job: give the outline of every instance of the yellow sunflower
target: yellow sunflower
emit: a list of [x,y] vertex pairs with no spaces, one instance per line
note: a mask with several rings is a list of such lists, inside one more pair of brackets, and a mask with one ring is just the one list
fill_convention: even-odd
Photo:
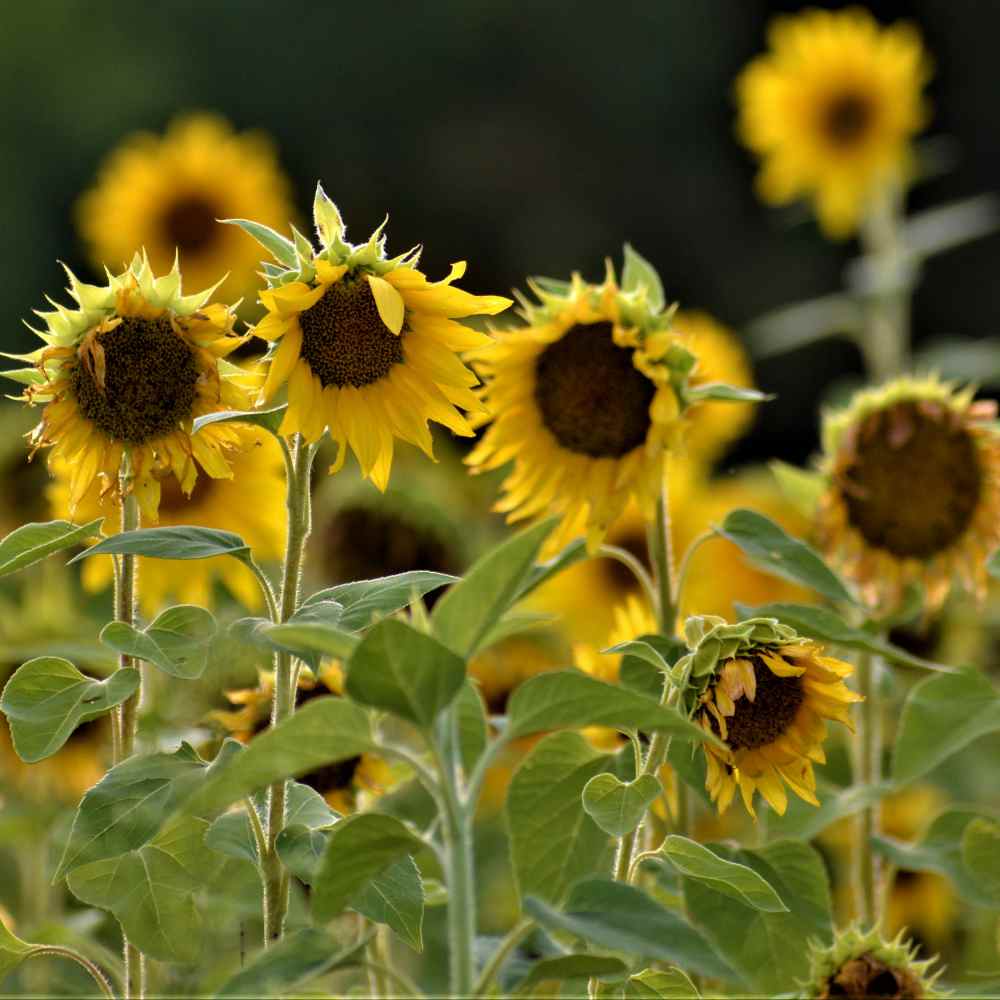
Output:
[[[394,777],[388,764],[376,756],[366,753],[334,764],[325,766],[300,776],[297,780],[319,792],[331,808],[343,816],[361,808],[366,800],[379,796],[393,783]],[[274,672],[260,671],[258,687],[227,691],[226,698],[236,708],[209,712],[209,719],[220,725],[231,736],[245,743],[269,727],[273,695]],[[335,661],[323,664],[316,677],[303,670],[299,677],[296,704],[299,708],[313,698],[331,694],[339,696],[343,694],[343,673],[339,663]]]
[[854,8],[838,11],[809,10],[793,17],[777,17],[769,32],[770,51],[749,64],[735,82],[739,111],[738,130],[741,140],[764,160],[756,185],[762,200],[780,205],[802,197],[810,197],[823,230],[836,239],[850,234],[877,195],[888,186],[900,186],[911,169],[910,139],[928,122],[929,112],[920,92],[930,76],[930,65],[915,28],[902,22],[883,29],[866,10]]
[[207,286],[228,271],[221,290],[229,299],[252,294],[257,287],[258,253],[255,244],[239,232],[219,223],[221,219],[252,215],[270,226],[284,226],[292,213],[290,187],[267,136],[257,132],[236,133],[224,118],[200,112],[175,119],[162,136],[144,132],[129,136],[103,163],[96,185],[82,196],[76,207],[78,229],[96,266],[118,266],[130,259],[136,247],[146,246],[154,270],[168,270],[177,252],[184,275],[197,287]]
[[738,787],[748,812],[755,817],[752,798],[757,790],[777,814],[784,814],[787,804],[785,785],[806,802],[818,806],[813,764],[826,762],[822,746],[827,734],[826,719],[836,720],[850,727],[849,704],[863,699],[847,688],[842,680],[853,672],[851,664],[823,655],[822,648],[773,619],[758,618],[731,625],[714,615],[689,618],[685,625],[685,637],[691,652],[674,668],[681,675],[688,671],[691,680],[684,697],[695,721],[726,744],[724,749],[705,745],[707,769],[706,788],[721,814],[728,808]]
[[[175,479],[169,477],[160,484],[159,525],[193,525],[236,532],[246,540],[258,561],[279,560],[284,552],[285,528],[285,498],[284,465],[279,445],[271,434],[255,428],[237,426],[239,449],[231,455],[232,479],[199,478],[187,497]],[[142,583],[140,598],[143,615],[151,618],[171,600],[210,607],[214,604],[213,585],[218,580],[249,609],[254,610],[262,605],[262,596],[252,572],[241,562],[224,556],[196,562],[140,558]],[[52,462],[54,478],[46,488],[52,518],[69,518],[71,470],[62,459]],[[109,503],[103,502],[96,481],[79,502],[73,515],[81,524],[105,514],[104,535],[116,533],[119,527]],[[110,557],[96,557],[83,563],[82,578],[85,589],[99,592],[113,582],[113,565]]]
[[313,213],[321,245],[319,252],[297,231],[294,245],[263,228],[237,219],[271,251],[282,266],[264,264],[270,287],[259,295],[267,313],[253,332],[275,344],[261,398],[269,401],[283,384],[288,382],[288,406],[281,428],[281,434],[302,433],[309,442],[319,441],[327,428],[340,449],[330,473],[340,469],[349,444],[366,476],[383,492],[388,483],[395,438],[411,442],[433,459],[433,445],[428,420],[439,422],[459,435],[470,436],[474,430],[456,407],[479,412],[483,406],[473,390],[478,378],[462,364],[456,352],[487,344],[491,338],[454,321],[458,318],[499,313],[512,303],[500,296],[476,296],[452,286],[465,272],[465,262],[455,264],[447,278],[431,283],[416,267],[420,248],[387,260],[380,227],[363,246],[344,242],[344,224],[336,207],[318,185]]
[[1000,438],[992,424],[997,410],[995,401],[974,400],[972,389],[959,390],[934,378],[903,377],[881,387],[860,392],[845,410],[826,416],[823,428],[824,471],[829,483],[818,510],[818,533],[827,552],[858,585],[869,604],[891,607],[900,601],[908,585],[923,584],[927,609],[938,610],[957,579],[966,590],[982,598],[986,591],[986,557],[1000,542]]
[[162,480],[172,474],[185,494],[192,493],[200,466],[212,478],[230,478],[232,473],[226,457],[241,443],[233,424],[215,424],[192,436],[193,418],[215,411],[246,406],[246,395],[234,380],[239,371],[221,359],[246,340],[233,334],[234,315],[222,304],[207,304],[213,290],[182,296],[179,267],[156,279],[144,252],[120,275],[110,275],[107,286],[84,285],[67,269],[75,310],[56,304],[52,312],[38,312],[48,329],[36,332],[48,345],[20,358],[33,363],[33,367],[4,374],[27,385],[22,398],[30,404],[45,403],[41,419],[30,435],[33,450],[51,446],[51,459],[70,468],[68,509],[73,512],[97,480],[101,495],[119,496],[123,456],[129,460],[131,482],[145,520],[156,521]]

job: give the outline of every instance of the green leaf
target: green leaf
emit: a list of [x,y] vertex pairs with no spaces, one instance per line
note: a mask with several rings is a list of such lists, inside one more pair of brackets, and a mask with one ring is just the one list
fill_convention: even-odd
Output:
[[728,514],[721,525],[716,528],[717,533],[736,544],[757,567],[779,577],[812,589],[835,601],[857,604],[855,600],[839,577],[830,569],[817,552],[804,542],[788,535],[777,523],[763,515],[749,509],[737,509]]
[[372,627],[354,651],[347,665],[346,693],[357,702],[385,710],[425,728],[455,699],[465,680],[465,665],[462,659],[435,639],[398,620],[386,619]]
[[180,605],[166,609],[148,626],[141,631],[124,622],[114,621],[105,626],[101,633],[101,641],[118,652],[152,663],[167,674],[184,679],[194,679],[200,677],[206,666],[210,647],[216,631],[216,624],[213,615],[203,608],[192,605]]
[[488,739],[488,728],[486,708],[477,686],[471,679],[466,678],[456,703],[456,710],[461,762],[465,773],[471,774],[487,745]]
[[309,885],[314,882],[326,848],[329,837],[327,832],[319,829],[312,829],[302,824],[288,824],[280,832],[275,842],[277,852],[284,866],[297,878]]
[[447,591],[435,606],[432,617],[435,633],[440,640],[461,656],[468,658],[476,652],[485,636],[519,597],[533,569],[534,561],[544,542],[555,526],[555,519],[548,519],[514,536],[486,554],[473,565],[464,578]]
[[[994,818],[969,809],[955,809],[939,814],[918,843],[906,843],[881,835],[872,837],[873,848],[901,870],[936,872],[949,878],[963,899],[973,904],[995,908],[1000,906],[1000,894],[996,881],[997,863],[995,856],[982,865],[982,848],[995,844],[995,833],[991,836],[989,832],[995,825]],[[967,855],[973,862],[973,868],[966,864]]]
[[17,669],[5,686],[0,701],[0,709],[8,718],[15,750],[24,762],[33,763],[49,757],[61,748],[78,725],[99,717],[131,696],[139,688],[140,676],[132,667],[118,670],[102,681],[85,676],[70,661],[57,657],[38,657],[27,662]]
[[339,967],[352,964],[358,951],[357,945],[343,946],[327,930],[306,927],[291,933],[271,944],[224,984],[215,995],[218,1000],[248,998],[282,997],[295,994],[298,987]]
[[810,841],[833,823],[877,802],[895,788],[891,782],[842,788],[819,782],[815,792],[821,804],[818,808],[807,803],[795,796],[790,796],[787,810],[783,816],[772,814],[767,818],[770,837],[789,838]]
[[229,410],[209,413],[195,418],[193,425],[193,433],[197,433],[205,427],[214,424],[235,422],[253,425],[268,431],[277,437],[287,407],[287,403],[270,409],[246,411]]
[[869,652],[903,666],[952,673],[954,669],[916,656],[862,629],[849,626],[843,618],[831,610],[810,605],[786,603],[774,603],[753,607],[737,605],[740,614],[750,617],[773,617],[792,627],[803,636],[834,644],[846,648]]
[[584,810],[581,798],[584,788],[590,779],[611,767],[613,757],[595,750],[580,734],[569,732],[550,735],[539,742],[514,773],[507,796],[506,812],[511,842],[511,855],[521,896],[533,896],[558,903],[575,880],[593,871],[608,850],[608,836]]
[[627,730],[664,731],[679,739],[691,741],[713,741],[712,737],[673,709],[661,706],[657,701],[616,685],[606,684],[576,670],[544,672],[518,686],[508,704],[508,736],[516,738],[551,729],[597,725]]
[[113,913],[131,942],[149,956],[164,961],[191,963],[198,959],[204,935],[194,895],[213,875],[222,861],[217,855],[205,849],[204,840],[208,822],[188,816],[169,826],[143,847],[119,856],[89,863],[76,868],[68,876],[69,888],[81,901]]
[[994,900],[994,907],[1000,902],[1000,825],[995,820],[979,817],[970,821],[964,830],[961,847],[963,863],[973,880],[980,888],[984,896]]
[[388,616],[409,605],[413,600],[441,587],[456,582],[458,578],[449,574],[426,571],[412,571],[385,577],[339,585],[315,593],[303,602],[303,609],[319,601],[335,601],[344,609],[338,625],[346,631],[358,631],[368,627],[380,618]]
[[351,900],[350,907],[373,922],[386,924],[415,951],[422,951],[422,925],[424,913],[424,890],[419,870],[411,857],[405,857],[375,877]]
[[357,637],[340,626],[343,608],[336,601],[323,601],[301,608],[284,623],[274,624],[264,619],[243,619],[234,624],[239,634],[257,644],[293,653],[316,667],[323,655],[346,659],[357,646]]
[[125,554],[164,559],[182,560],[201,559],[224,555],[231,555],[247,563],[251,557],[250,548],[238,534],[223,530],[184,525],[133,530],[114,535],[101,541],[70,560],[71,564],[85,558],[105,554]]
[[791,841],[778,841],[753,850],[741,850],[717,844],[709,845],[713,852],[724,859],[747,866],[757,872],[776,892],[789,911],[781,913],[765,912],[744,904],[698,880],[684,878],[684,893],[689,915],[714,943],[720,954],[757,990],[768,996],[782,992],[795,982],[806,978],[809,967],[809,939],[817,939],[826,945],[832,939],[831,901],[826,872],[820,855],[807,844]]
[[270,253],[282,264],[289,268],[297,268],[297,260],[294,243],[265,225],[249,220],[234,218],[218,220],[223,223],[235,225],[242,229],[253,238]]
[[719,382],[708,382],[692,386],[685,390],[686,399],[691,403],[706,401],[751,402],[760,402],[773,400],[775,395],[762,392],[756,389],[736,386]]
[[525,578],[517,595],[517,600],[521,600],[549,580],[570,567],[588,558],[585,539],[575,539],[555,556],[544,562],[535,564]]
[[640,775],[635,781],[624,783],[611,773],[602,773],[591,778],[584,787],[582,795],[582,807],[600,828],[613,837],[621,837],[635,830],[642,820],[648,807],[661,795],[662,787],[658,779],[652,774]]
[[406,828],[400,821],[388,816],[370,813],[352,815],[336,824],[329,835],[324,856],[313,883],[312,908],[314,919],[323,923],[335,917],[351,904],[352,899],[376,877],[406,856],[422,849],[424,843]]
[[627,974],[628,968],[623,961],[614,957],[580,953],[542,959],[531,966],[526,976],[515,985],[515,992],[525,993],[543,982],[591,978],[602,980],[623,978]]
[[700,1000],[701,996],[691,979],[680,969],[674,967],[667,970],[654,970],[648,969],[630,977],[625,986],[624,997],[628,1000]]
[[966,670],[959,673],[929,677],[913,687],[904,704],[895,743],[892,765],[892,776],[899,783],[912,781],[926,773],[979,737],[1000,730],[1000,695],[987,679],[973,670]]
[[103,516],[80,526],[62,520],[40,523],[31,523],[18,528],[0,540],[0,578],[40,561],[49,555],[74,545],[81,544],[88,538],[99,534]]
[[602,877],[593,877],[576,883],[561,913],[535,897],[527,898],[524,905],[525,912],[549,929],[574,934],[602,947],[664,962],[675,963],[696,973],[727,981],[739,979],[736,973],[720,956],[699,930],[689,924],[679,912],[666,909],[637,887]]
[[706,883],[711,888],[730,896],[756,910],[772,913],[789,912],[787,908],[770,884],[760,875],[750,867],[724,859],[708,848],[688,838],[677,835],[668,835],[659,849],[659,853],[669,860],[681,875]]
[[214,851],[235,859],[247,861],[256,866],[259,862],[258,848],[254,837],[250,819],[244,808],[239,811],[225,813],[210,824],[205,835],[205,845]]
[[623,249],[624,255],[621,288],[625,292],[633,292],[645,288],[648,304],[653,312],[659,312],[664,308],[666,301],[661,279],[654,266],[635,250],[629,243],[625,243]]
[[286,794],[286,824],[301,824],[310,829],[321,829],[331,826],[340,819],[339,814],[332,809],[320,793],[307,785],[293,781],[288,784]]
[[23,941],[15,936],[8,928],[4,922],[0,919],[0,982],[23,961],[30,956],[35,946]]

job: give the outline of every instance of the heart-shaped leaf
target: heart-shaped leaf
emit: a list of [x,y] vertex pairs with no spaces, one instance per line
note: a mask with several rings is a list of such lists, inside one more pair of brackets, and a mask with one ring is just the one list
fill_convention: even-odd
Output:
[[602,773],[591,778],[583,789],[582,800],[584,809],[601,829],[612,836],[621,837],[635,830],[640,823],[647,809],[661,795],[662,787],[657,777],[650,774],[640,775],[635,781],[624,783],[611,773]]
[[192,605],[180,605],[166,609],[142,631],[124,622],[112,621],[101,632],[101,641],[118,652],[152,663],[167,674],[184,679],[194,679],[201,676],[206,666],[210,645],[216,631],[215,619],[206,609]]

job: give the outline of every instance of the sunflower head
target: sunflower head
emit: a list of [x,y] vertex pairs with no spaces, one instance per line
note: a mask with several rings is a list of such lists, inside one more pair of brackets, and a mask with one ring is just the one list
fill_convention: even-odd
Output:
[[903,377],[884,386],[860,392],[845,410],[826,416],[823,429],[824,468],[829,483],[818,510],[818,533],[826,550],[858,584],[869,604],[891,606],[898,604],[908,586],[922,583],[928,610],[939,609],[957,577],[968,592],[984,597],[986,585],[985,557],[1000,541],[1000,439],[991,423],[997,411],[993,401],[974,401],[972,389],[960,390],[935,378]]
[[268,287],[259,297],[268,312],[253,332],[274,344],[261,400],[269,400],[287,382],[288,406],[281,428],[282,434],[301,433],[311,442],[319,440],[327,429],[340,448],[331,472],[340,470],[349,445],[365,474],[382,491],[388,483],[395,439],[407,440],[433,458],[429,419],[445,425],[456,434],[470,436],[474,430],[456,406],[477,413],[484,407],[473,389],[478,379],[458,358],[457,352],[489,342],[489,338],[454,321],[477,314],[495,315],[512,303],[500,296],[474,296],[452,285],[465,273],[465,262],[455,264],[447,278],[431,283],[417,267],[420,247],[389,259],[382,224],[363,245],[348,244],[340,212],[318,184],[313,208],[319,249],[293,227],[294,243],[258,223],[231,219],[260,241],[276,259],[263,265]]
[[732,625],[715,616],[689,617],[683,630],[690,652],[674,666],[674,675],[687,681],[684,698],[690,714],[704,729],[724,742],[724,748],[706,744],[707,788],[720,813],[728,808],[738,787],[748,812],[754,817],[753,798],[756,790],[777,813],[784,814],[787,804],[786,785],[806,802],[818,806],[813,763],[825,763],[822,745],[826,738],[828,718],[850,726],[849,705],[862,699],[847,688],[843,679],[854,671],[849,663],[823,655],[822,647],[797,635],[794,630],[770,618],[754,618]]
[[237,434],[229,424],[212,425],[197,435],[191,433],[194,418],[217,410],[244,407],[247,399],[235,380],[238,370],[223,359],[246,339],[233,335],[234,314],[223,304],[207,304],[214,289],[186,296],[181,293],[181,277],[177,262],[169,273],[155,277],[145,252],[136,254],[130,267],[100,287],[83,283],[67,268],[75,309],[53,302],[53,311],[36,311],[46,328],[34,331],[47,345],[22,358],[33,366],[4,374],[27,385],[21,398],[30,404],[45,404],[41,419],[29,436],[34,449],[51,446],[53,458],[71,467],[69,507],[74,510],[95,480],[100,480],[102,496],[120,494],[123,458],[128,470],[125,488],[135,490],[145,519],[156,521],[162,480],[172,474],[185,494],[193,490],[200,466],[211,478],[231,477],[227,454],[239,446]]
[[548,538],[548,550],[553,551],[578,534],[586,534],[589,550],[594,552],[634,496],[644,517],[649,519],[662,486],[666,453],[680,443],[687,408],[699,398],[694,379],[698,360],[671,325],[675,308],[666,306],[660,281],[652,267],[627,245],[621,285],[609,260],[603,283],[594,285],[575,273],[569,283],[539,278],[529,284],[538,301],[520,300],[525,327],[499,332],[497,342],[472,354],[485,385],[484,398],[493,412],[484,436],[467,460],[476,473],[515,463],[502,488],[504,496],[495,507],[511,521],[553,513],[561,516],[561,526]]
[[812,1000],[827,1000],[834,997],[853,998],[898,998],[902,1000],[932,1000],[948,995],[935,989],[935,984],[943,969],[930,973],[935,958],[916,961],[916,948],[904,938],[902,930],[892,941],[885,940],[877,928],[865,933],[856,925],[837,933],[832,945],[824,947],[814,946],[811,955],[810,981],[804,995]]
[[888,186],[898,186],[910,171],[910,141],[930,117],[920,92],[930,75],[930,65],[914,27],[901,23],[883,29],[866,10],[851,8],[840,11],[809,10],[792,17],[778,17],[769,33],[770,51],[748,64],[736,82],[740,139],[764,161],[756,183],[760,196],[767,202],[781,204],[806,196],[812,200],[822,228],[832,237],[849,236],[872,201]]

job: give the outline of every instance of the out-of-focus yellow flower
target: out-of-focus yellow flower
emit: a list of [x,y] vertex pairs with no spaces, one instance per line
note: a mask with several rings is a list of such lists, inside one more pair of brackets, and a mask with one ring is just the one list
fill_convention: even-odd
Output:
[[279,166],[271,141],[261,132],[236,133],[228,122],[216,115],[201,113],[176,118],[162,136],[142,131],[129,137],[103,162],[97,182],[77,203],[77,225],[95,266],[115,268],[131,258],[137,247],[146,246],[154,269],[168,270],[177,252],[184,276],[197,287],[205,287],[228,273],[221,292],[230,299],[250,295],[257,286],[258,251],[252,239],[217,220],[252,217],[272,227],[285,227],[293,212],[289,183]]
[[805,196],[811,199],[824,232],[837,239],[849,235],[883,188],[902,184],[911,169],[910,141],[930,117],[920,92],[930,75],[930,65],[915,28],[904,23],[882,29],[867,11],[852,8],[840,11],[808,10],[795,16],[776,18],[769,32],[770,51],[747,65],[736,82],[740,137],[763,161],[756,190],[767,203],[782,204]]

